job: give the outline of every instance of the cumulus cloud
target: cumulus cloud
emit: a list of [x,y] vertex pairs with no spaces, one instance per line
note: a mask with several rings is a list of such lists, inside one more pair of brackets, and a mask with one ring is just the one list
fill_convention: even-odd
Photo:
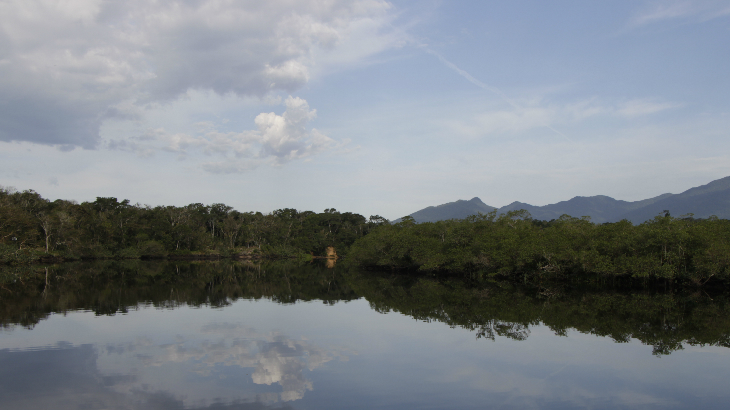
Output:
[[7,0],[0,4],[0,141],[25,141],[62,146],[91,148],[98,145],[100,126],[106,118],[129,118],[137,114],[130,101],[139,108],[150,102],[171,101],[192,89],[211,90],[219,94],[264,97],[272,91],[293,92],[307,83],[321,56],[336,53],[343,43],[353,43],[352,37],[363,34],[358,28],[365,22],[376,28],[366,33],[384,38],[377,47],[351,57],[358,60],[394,45],[389,32],[390,4],[381,0],[330,1],[304,0],[235,1],[231,0],[176,0],[111,2],[99,0]]
[[280,165],[292,160],[310,157],[325,150],[342,144],[337,142],[315,129],[308,129],[306,125],[316,117],[316,110],[310,108],[306,100],[289,96],[284,102],[286,109],[281,116],[273,112],[259,114],[254,121],[258,129],[239,132],[219,132],[211,123],[198,123],[198,134],[170,133],[162,129],[151,129],[140,136],[128,139],[108,141],[108,148],[133,152],[142,157],[150,156],[161,151],[178,154],[182,158],[187,158],[191,154],[201,153],[217,159],[200,164],[204,170],[214,173],[239,173],[253,169],[264,163]]

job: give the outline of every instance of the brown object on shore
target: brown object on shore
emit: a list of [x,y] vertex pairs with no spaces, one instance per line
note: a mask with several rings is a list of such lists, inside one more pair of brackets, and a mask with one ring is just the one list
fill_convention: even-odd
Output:
[[326,250],[326,267],[330,269],[334,267],[338,258],[336,251],[334,247],[327,247]]

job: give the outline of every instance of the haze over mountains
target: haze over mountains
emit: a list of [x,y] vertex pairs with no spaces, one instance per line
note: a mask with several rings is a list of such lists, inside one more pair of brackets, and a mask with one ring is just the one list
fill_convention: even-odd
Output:
[[[652,219],[667,209],[675,217],[692,213],[695,218],[706,218],[713,215],[725,219],[730,218],[730,176],[693,188],[678,194],[668,193],[644,200],[629,202],[601,195],[588,197],[575,197],[569,200],[542,206],[536,206],[516,201],[498,209],[498,214],[514,210],[526,209],[534,219],[547,220],[557,219],[564,214],[576,217],[590,216],[593,223],[615,222],[626,219],[636,224]],[[487,205],[476,197],[469,200],[460,200],[436,206],[427,207],[409,215],[417,222],[431,222],[450,219],[460,219],[479,213],[488,213],[497,208]]]

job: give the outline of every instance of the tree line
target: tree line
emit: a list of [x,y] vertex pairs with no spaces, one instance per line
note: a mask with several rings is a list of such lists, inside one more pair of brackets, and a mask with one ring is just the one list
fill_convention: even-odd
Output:
[[49,201],[30,189],[22,192],[0,187],[0,264],[21,264],[40,259],[125,259],[173,257],[214,257],[237,256],[264,258],[323,256],[331,246],[351,264],[361,267],[385,270],[410,270],[432,275],[458,275],[474,278],[499,277],[520,280],[550,278],[602,280],[626,278],[675,282],[703,285],[709,282],[726,283],[730,278],[730,221],[716,218],[698,219],[687,216],[678,218],[665,214],[637,226],[626,220],[614,223],[594,224],[587,218],[563,217],[550,221],[533,220],[525,210],[497,215],[496,211],[459,220],[417,223],[409,216],[394,224],[375,214],[368,219],[359,214],[328,209],[320,213],[286,208],[266,214],[259,212],[240,212],[222,203],[207,205],[196,203],[185,206],[145,206],[111,197],[97,197],[95,201],[79,203],[63,200]]
[[730,221],[716,218],[695,219],[690,216],[678,218],[665,214],[639,225],[634,225],[626,220],[614,223],[594,224],[587,218],[576,218],[565,215],[558,219],[550,221],[533,220],[525,210],[498,215],[496,211],[459,220],[419,223],[408,217],[398,223],[382,226],[353,244],[348,257],[352,262],[365,267],[385,269],[407,269],[436,274],[450,273],[476,277],[500,276],[520,280],[547,278],[572,278],[577,277],[600,280],[622,277],[685,282],[702,286],[710,280],[726,282],[730,277]]
[[50,201],[32,190],[19,191],[0,187],[0,263],[15,264],[51,257],[68,260],[113,258],[130,259],[145,257],[156,258],[170,256],[220,256],[243,255],[262,257],[322,256],[328,246],[344,253],[356,239],[364,236],[375,227],[387,221],[380,216],[371,216],[369,220],[358,214],[347,212],[342,213],[333,208],[320,213],[290,209],[280,209],[267,214],[259,212],[240,212],[222,203],[207,205],[196,203],[185,206],[151,206],[135,204],[112,197],[97,197],[95,201],[78,203],[65,200]]

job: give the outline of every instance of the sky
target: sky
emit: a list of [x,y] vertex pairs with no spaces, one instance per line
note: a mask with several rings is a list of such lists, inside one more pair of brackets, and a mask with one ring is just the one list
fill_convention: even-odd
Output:
[[115,197],[150,206],[225,203],[242,212],[292,208],[321,212],[327,208],[394,219],[432,205],[477,197],[497,208],[515,201],[544,205],[579,196],[606,195],[629,202],[681,191],[730,175],[730,0],[495,1],[373,0],[0,0],[0,186],[34,190],[46,198],[91,201],[98,197]]

